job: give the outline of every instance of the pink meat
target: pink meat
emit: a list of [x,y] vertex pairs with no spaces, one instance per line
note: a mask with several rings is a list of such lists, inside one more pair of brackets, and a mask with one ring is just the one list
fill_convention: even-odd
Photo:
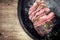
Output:
[[[51,21],[55,17],[53,12],[50,12],[50,9],[49,8],[46,8],[47,7],[43,8],[43,7],[39,6],[39,4],[35,2],[32,7],[29,9],[29,19],[32,21],[33,24],[36,31],[37,31],[38,34],[42,35],[43,37],[45,34],[48,34],[51,31],[51,29],[48,30],[48,29],[45,28],[43,26],[40,25],[43,25],[43,23]],[[34,19],[39,18],[39,21],[34,21]],[[39,25],[41,27],[41,29],[38,28]],[[42,30],[45,30],[45,32],[43,32]],[[49,13],[47,16],[46,13]],[[41,5],[44,5],[44,4],[41,4]],[[43,8],[43,9],[42,8]],[[49,12],[50,12],[50,13]]]

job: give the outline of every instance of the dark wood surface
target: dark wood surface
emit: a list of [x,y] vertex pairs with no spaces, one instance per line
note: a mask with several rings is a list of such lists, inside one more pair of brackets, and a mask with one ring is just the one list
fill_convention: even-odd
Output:
[[17,5],[18,7],[17,3],[18,5],[18,0],[0,0],[0,40],[34,40],[32,39],[25,33],[20,24],[18,19],[17,12]]

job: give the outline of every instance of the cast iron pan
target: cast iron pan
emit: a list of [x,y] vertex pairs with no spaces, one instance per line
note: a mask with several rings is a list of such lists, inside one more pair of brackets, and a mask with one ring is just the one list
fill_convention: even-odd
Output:
[[[20,23],[21,24],[23,28],[29,36],[35,40],[59,40],[60,38],[60,26],[59,28],[60,24],[60,20],[59,22],[60,18],[60,0],[46,0],[46,3],[49,8],[54,12],[55,12],[55,14],[57,22],[55,22],[56,25],[51,32],[47,35],[43,37],[42,37],[39,35],[38,34],[35,30],[33,25],[31,21],[30,21],[28,17],[29,17],[28,13],[30,6],[36,1],[34,0],[19,0],[18,3],[18,16]],[[55,20],[54,19],[54,21],[55,21]]]

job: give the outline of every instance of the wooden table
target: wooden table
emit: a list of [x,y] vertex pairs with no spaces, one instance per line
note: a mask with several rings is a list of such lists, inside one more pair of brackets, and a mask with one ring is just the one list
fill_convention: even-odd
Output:
[[19,22],[17,14],[17,5],[18,7],[17,3],[18,5],[18,0],[0,0],[0,40],[34,40],[28,36],[24,31]]

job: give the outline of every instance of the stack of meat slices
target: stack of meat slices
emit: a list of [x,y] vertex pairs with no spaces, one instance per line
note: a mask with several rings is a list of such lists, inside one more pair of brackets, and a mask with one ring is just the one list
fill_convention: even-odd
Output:
[[35,29],[39,35],[43,36],[47,34],[51,31],[54,26],[53,22],[52,21],[54,18],[55,16],[53,11],[52,13],[48,7],[47,7],[45,2],[43,1],[41,2],[35,2],[29,10],[29,14],[28,12],[29,16],[29,18],[32,22],[34,26]]

